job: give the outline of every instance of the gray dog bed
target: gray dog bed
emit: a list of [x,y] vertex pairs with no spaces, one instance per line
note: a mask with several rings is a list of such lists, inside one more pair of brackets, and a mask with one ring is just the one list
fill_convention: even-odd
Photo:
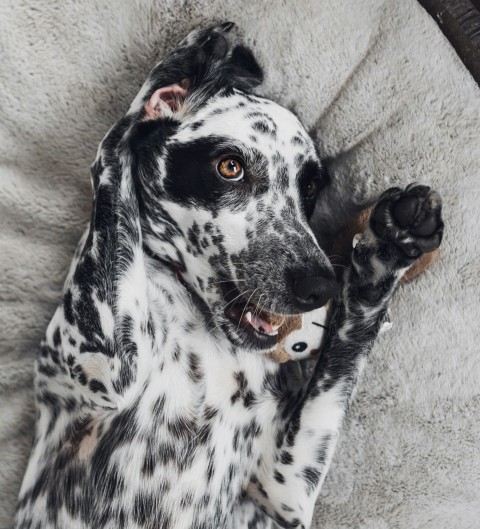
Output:
[[330,230],[346,211],[370,203],[386,187],[417,181],[435,186],[443,194],[446,229],[441,259],[415,283],[401,288],[392,305],[394,328],[378,340],[345,427],[315,514],[315,527],[333,529],[467,529],[480,527],[480,368],[479,364],[480,278],[480,140],[480,90],[430,16],[414,0],[301,0],[294,2],[183,1],[107,2],[88,0],[58,3],[39,0],[30,2],[3,2],[0,6],[0,102],[1,306],[2,338],[0,346],[0,529],[10,527],[15,501],[26,464],[33,428],[32,370],[35,351],[60,295],[62,282],[75,245],[87,221],[90,207],[89,167],[101,137],[126,108],[153,62],[193,27],[223,20],[235,20],[266,70],[266,81],[261,91],[293,109],[316,134],[332,178],[332,187],[322,198],[316,221],[320,229]]

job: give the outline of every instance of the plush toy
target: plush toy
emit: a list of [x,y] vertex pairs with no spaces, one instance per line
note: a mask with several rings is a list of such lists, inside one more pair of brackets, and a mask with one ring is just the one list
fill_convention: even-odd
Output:
[[[331,302],[328,302],[325,306],[307,313],[286,318],[278,331],[278,346],[269,356],[277,362],[286,362],[292,360],[299,360],[318,356],[329,322],[329,312],[331,308]],[[367,226],[370,217],[371,207],[361,212],[353,221],[346,224],[339,232],[335,238],[335,243],[327,250],[327,255],[333,255],[332,261],[334,265],[342,267],[347,265],[351,254],[352,244],[354,247],[359,238],[359,234],[363,233]],[[402,283],[409,282],[425,270],[438,256],[438,249],[421,257],[405,274],[402,279]],[[384,332],[393,326],[388,312],[380,332]]]

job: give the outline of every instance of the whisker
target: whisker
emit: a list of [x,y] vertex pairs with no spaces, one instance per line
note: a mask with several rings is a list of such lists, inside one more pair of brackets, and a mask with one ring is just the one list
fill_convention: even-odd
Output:
[[246,282],[246,279],[237,279],[233,280],[226,280],[213,282],[211,283],[217,285],[215,284],[228,283],[245,282]]
[[[248,292],[249,292],[253,289],[249,289],[241,293],[232,300],[225,305],[224,309],[225,309],[232,303],[237,299],[242,296]],[[250,295],[250,296],[248,302],[251,298],[252,296],[255,291]],[[247,301],[247,305],[248,303]]]
[[260,312],[264,311],[265,309],[266,304],[267,306],[268,298],[266,301],[262,306]]
[[235,291],[236,290],[238,289],[235,287],[231,289],[227,292],[226,293],[225,295],[231,294],[230,293]]
[[[235,300],[251,291],[253,289],[249,289],[242,292],[225,305],[223,308],[224,312],[228,305],[229,305],[235,301]],[[214,319],[216,315],[212,314],[212,317],[208,320],[206,326],[207,324],[207,328]],[[236,289],[233,289],[229,292],[231,292]]]
[[264,294],[261,294],[258,300],[258,301],[255,306],[254,317],[257,317],[260,312],[259,305],[260,307],[260,302]]
[[258,289],[257,287],[252,293],[245,304],[244,308],[240,317],[239,320],[237,327],[237,331],[238,331],[241,321],[243,318],[244,313],[250,301],[250,300],[255,293]]

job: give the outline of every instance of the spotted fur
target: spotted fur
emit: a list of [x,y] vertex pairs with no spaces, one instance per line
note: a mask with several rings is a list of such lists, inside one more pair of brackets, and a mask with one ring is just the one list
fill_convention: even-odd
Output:
[[[441,228],[439,197],[425,188],[389,191],[381,200],[373,224],[354,250],[352,267],[347,270],[333,309],[333,325],[311,379],[304,380],[294,364],[278,364],[267,357],[276,343],[249,335],[224,315],[230,289],[274,313],[300,313],[304,307],[292,292],[291,277],[328,277],[332,268],[307,224],[313,206],[305,196],[305,188],[312,179],[324,184],[316,149],[296,117],[280,106],[250,92],[261,80],[261,71],[248,49],[228,44],[229,24],[190,34],[165,60],[155,67],[124,117],[105,135],[92,168],[93,202],[91,223],[78,248],[65,284],[63,297],[48,328],[36,362],[35,392],[38,413],[32,452],[20,494],[15,524],[16,529],[53,528],[257,529],[270,527],[273,519],[283,528],[309,528],[314,505],[327,471],[343,417],[392,294],[401,275],[421,253],[440,244]],[[157,88],[187,79],[189,89],[180,113],[146,120],[145,105]],[[246,178],[237,184],[221,181],[212,169],[211,160],[232,151],[245,162]],[[414,193],[419,205],[405,226],[398,226],[393,206]],[[419,236],[412,227],[434,218],[433,232]]]

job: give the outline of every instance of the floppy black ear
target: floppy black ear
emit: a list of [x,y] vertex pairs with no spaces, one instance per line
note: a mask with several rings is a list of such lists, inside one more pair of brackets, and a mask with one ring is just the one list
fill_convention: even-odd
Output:
[[249,91],[251,90],[263,82],[263,72],[250,49],[242,45],[238,45],[233,50],[226,69],[229,70],[226,76],[231,85],[243,91]]
[[[132,104],[130,112],[140,111],[142,107],[146,111],[155,107],[154,103],[162,102],[162,98],[167,101],[169,107],[174,110],[180,107],[181,99],[194,95],[195,104],[201,104],[223,88],[230,87],[249,92],[263,81],[263,72],[251,51],[246,47],[234,42],[234,37],[229,34],[235,24],[229,22],[203,30],[193,31],[163,60],[154,67],[137,97]],[[176,97],[170,97],[173,93]],[[179,85],[183,90],[179,90]]]
[[196,51],[194,55],[189,77],[192,89],[199,88],[210,83],[218,89],[229,86],[248,91],[260,84],[263,80],[263,73],[252,52],[245,45],[235,43],[235,36],[230,33],[235,26],[233,22],[228,22],[203,30],[197,30],[190,33],[179,46],[180,50],[184,44]]

